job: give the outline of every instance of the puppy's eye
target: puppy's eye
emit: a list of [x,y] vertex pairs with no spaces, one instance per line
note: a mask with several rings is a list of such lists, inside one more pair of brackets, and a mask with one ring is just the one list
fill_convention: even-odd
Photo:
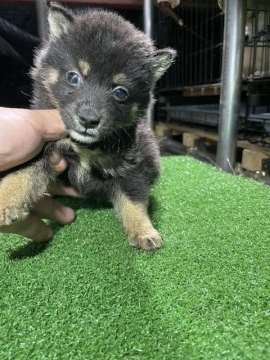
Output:
[[118,101],[123,101],[127,99],[129,95],[128,90],[126,88],[119,86],[113,89],[113,94],[114,98]]
[[78,86],[81,80],[81,79],[78,73],[71,71],[67,73],[67,79],[70,84],[74,86]]

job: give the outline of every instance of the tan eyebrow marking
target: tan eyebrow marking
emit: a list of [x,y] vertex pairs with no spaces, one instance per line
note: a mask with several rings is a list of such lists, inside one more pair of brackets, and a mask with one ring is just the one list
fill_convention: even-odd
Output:
[[48,84],[53,85],[58,81],[59,75],[59,71],[56,69],[51,67],[47,69],[46,73],[46,77],[45,82]]
[[123,73],[117,73],[119,74],[115,74],[112,79],[113,81],[113,83],[118,84],[126,80],[126,75]]
[[85,76],[89,75],[89,73],[91,69],[91,65],[86,61],[82,59],[81,58],[78,62],[80,69],[83,75]]

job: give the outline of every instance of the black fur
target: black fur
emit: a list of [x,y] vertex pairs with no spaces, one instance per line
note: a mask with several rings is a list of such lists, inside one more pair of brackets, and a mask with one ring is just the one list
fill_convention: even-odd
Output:
[[[156,80],[162,75],[169,66],[175,55],[172,49],[157,51],[150,40],[131,24],[112,12],[93,10],[76,17],[69,11],[55,4],[50,11],[51,38],[36,54],[35,66],[31,73],[34,83],[33,107],[40,109],[58,108],[67,128],[81,135],[79,139],[71,133],[71,141],[63,143],[51,143],[47,148],[44,157],[56,148],[66,157],[69,163],[68,176],[71,184],[77,188],[81,194],[86,195],[92,191],[101,190],[112,200],[116,193],[121,191],[134,201],[147,202],[149,188],[159,173],[159,151],[151,130],[146,123],[146,114]],[[87,114],[86,118],[96,114],[101,118],[98,128],[93,131],[82,128],[78,120],[81,113]],[[112,89],[118,85],[124,86],[129,92],[129,98],[123,102],[116,101],[112,94]],[[75,71],[81,74],[81,86],[74,87],[67,82],[68,71]],[[81,149],[90,153],[88,170],[80,168]],[[82,75],[78,64],[80,60],[86,61],[90,68],[86,76]],[[113,77],[118,74],[125,74],[119,83],[113,83]],[[57,81],[47,80],[52,69],[57,75]],[[51,172],[47,166],[46,171]]]

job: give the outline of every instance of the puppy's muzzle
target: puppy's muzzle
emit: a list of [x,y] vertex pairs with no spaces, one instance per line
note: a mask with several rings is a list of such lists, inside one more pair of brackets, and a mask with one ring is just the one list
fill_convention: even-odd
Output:
[[79,123],[86,129],[95,129],[99,126],[101,119],[101,117],[96,111],[92,110],[87,110],[83,109],[85,110],[80,110],[78,114],[79,119]]

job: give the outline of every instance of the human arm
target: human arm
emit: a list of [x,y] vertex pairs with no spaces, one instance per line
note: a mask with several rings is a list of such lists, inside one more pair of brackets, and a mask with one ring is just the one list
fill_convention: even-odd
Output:
[[[2,171],[6,170],[29,160],[40,152],[46,141],[52,141],[60,139],[66,135],[66,129],[57,110],[32,110],[20,109],[0,108],[0,179]],[[15,233],[36,241],[42,241],[49,240],[52,235],[52,230],[42,219],[49,219],[57,222],[61,224],[66,224],[72,222],[75,216],[74,211],[70,208],[63,205],[51,196],[57,195],[78,196],[77,192],[72,188],[57,184],[51,190],[50,195],[43,198],[37,203],[28,217],[22,221],[6,226],[0,227],[0,232],[5,233]],[[67,168],[67,163],[65,159],[55,152],[50,160],[50,164],[54,171],[60,174]]]

